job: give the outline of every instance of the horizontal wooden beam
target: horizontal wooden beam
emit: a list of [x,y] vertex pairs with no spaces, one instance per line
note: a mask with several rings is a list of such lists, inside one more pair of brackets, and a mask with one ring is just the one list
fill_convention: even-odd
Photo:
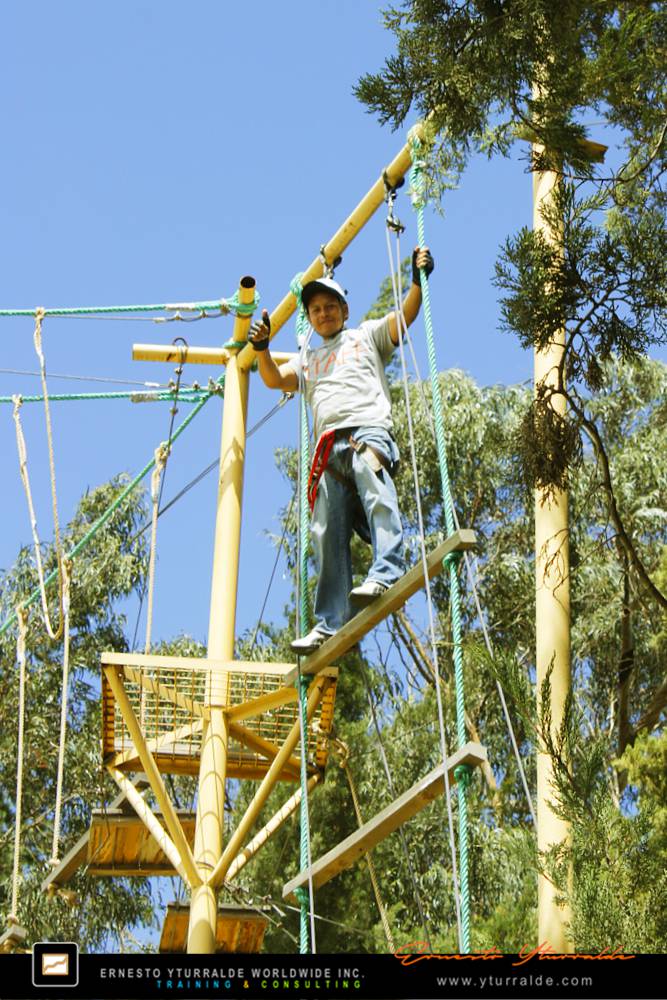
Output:
[[[424,568],[421,560],[383,594],[353,618],[311,655],[302,660],[301,669],[302,674],[316,674],[352,647],[383,619],[406,603],[424,584]],[[476,543],[475,531],[463,528],[450,536],[427,555],[427,566],[429,579],[442,571],[444,558],[451,552],[472,549]],[[292,675],[285,679],[287,684],[296,684],[297,671],[293,668]]]
[[[156,362],[206,364],[219,366],[226,365],[233,352],[223,347],[197,347],[191,346],[184,348],[167,345],[143,344],[139,343],[132,346],[132,359],[140,361],[152,361]],[[293,359],[298,356],[293,352],[272,352],[272,356],[278,365]]]
[[[379,843],[420,811],[444,791],[444,763],[440,765],[405,792],[401,796],[317,861],[308,869],[286,884],[283,890],[283,899],[292,898],[295,889],[308,884],[311,876],[315,888],[325,884],[342,871],[350,867],[363,855],[369,852]],[[450,786],[455,783],[454,770],[461,765],[478,766],[487,760],[486,749],[478,743],[469,742],[447,759],[447,770]]]
[[200,671],[210,670],[254,674],[264,674],[284,676],[290,675],[293,669],[293,664],[289,663],[228,660],[153,654],[123,653],[105,651],[101,655],[101,665],[124,666],[128,665],[133,667],[163,669],[176,668],[184,670],[190,669]]

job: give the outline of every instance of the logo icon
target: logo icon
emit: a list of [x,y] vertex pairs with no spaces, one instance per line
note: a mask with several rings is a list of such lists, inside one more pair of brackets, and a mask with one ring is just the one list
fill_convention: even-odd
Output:
[[34,986],[41,987],[75,987],[78,983],[78,947],[76,943],[70,942],[38,942],[33,945],[32,958],[32,981]]

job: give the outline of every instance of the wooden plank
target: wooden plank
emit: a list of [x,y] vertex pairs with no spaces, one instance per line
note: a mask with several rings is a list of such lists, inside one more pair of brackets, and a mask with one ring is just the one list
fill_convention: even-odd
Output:
[[[172,345],[159,345],[136,343],[132,345],[132,360],[149,361],[202,364],[215,365],[224,365],[228,363],[231,352],[223,347],[205,347],[189,346],[183,349]],[[277,364],[282,364],[299,356],[293,352],[272,352],[272,356]],[[177,304],[174,308],[178,308]]]
[[[89,835],[88,860],[87,873],[96,876],[119,875],[138,876],[172,876],[176,874],[175,868],[140,817],[135,814],[129,815],[120,809],[93,810]],[[184,810],[176,810],[185,833],[191,845],[194,841],[195,814]],[[163,817],[156,812],[155,819],[162,825]]]
[[11,923],[9,928],[0,936],[0,954],[10,954],[19,951],[27,951],[26,943],[27,941],[27,934],[26,930],[16,923]]
[[[392,803],[313,864],[309,870],[304,871],[283,887],[283,898],[291,897],[295,889],[308,884],[311,874],[315,888],[326,883],[342,871],[350,867],[363,855],[369,852],[381,841],[420,811],[444,791],[444,764],[442,763],[404,793]],[[451,787],[455,784],[454,769],[462,764],[477,766],[487,760],[486,749],[478,743],[470,742],[448,757],[447,770]]]
[[[221,904],[218,908],[216,927],[216,953],[242,952],[247,954],[260,952],[269,919],[261,909],[246,909],[230,904]],[[186,951],[190,909],[188,903],[176,903],[168,905],[159,946],[160,953],[181,953]]]
[[[421,560],[383,594],[353,618],[313,653],[301,662],[301,672],[305,674],[315,674],[346,652],[370,631],[377,624],[391,613],[399,608],[424,585],[424,572]],[[475,533],[470,529],[463,528],[450,536],[427,555],[428,577],[432,578],[443,570],[443,559],[451,552],[472,549],[476,543]],[[296,683],[297,672],[295,668],[285,683],[292,684]]]
[[[86,863],[90,833],[90,829],[81,836],[71,849],[41,884],[41,890],[48,893],[69,882],[79,868]],[[131,809],[124,793],[121,793],[112,800],[108,809],[114,810],[119,809],[126,811]],[[150,786],[145,774],[141,773],[132,778],[132,783],[139,791],[143,791]],[[135,815],[132,811],[129,815]]]

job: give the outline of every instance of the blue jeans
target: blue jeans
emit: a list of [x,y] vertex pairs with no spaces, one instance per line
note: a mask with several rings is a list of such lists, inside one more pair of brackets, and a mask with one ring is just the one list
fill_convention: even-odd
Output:
[[374,561],[368,572],[368,579],[390,586],[404,573],[403,535],[396,491],[390,475],[384,468],[377,472],[372,469],[363,454],[355,451],[347,440],[351,434],[357,441],[370,444],[394,465],[398,462],[398,451],[392,436],[380,427],[347,428],[334,442],[327,468],[349,481],[343,484],[326,470],[320,481],[311,522],[311,540],[318,573],[314,610],[315,626],[323,632],[334,633],[353,616],[348,596],[352,585],[350,542],[361,503],[370,533]]

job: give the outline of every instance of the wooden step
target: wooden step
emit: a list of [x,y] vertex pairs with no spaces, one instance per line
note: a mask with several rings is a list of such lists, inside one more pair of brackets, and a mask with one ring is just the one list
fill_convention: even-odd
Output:
[[[41,886],[42,891],[50,893],[56,890],[70,881],[81,866],[85,864],[88,856],[88,846],[90,831],[86,831],[79,839],[43,882]],[[113,799],[108,808],[110,810],[121,810],[126,814],[134,816],[136,815],[122,792]],[[131,781],[137,789],[142,791],[150,786],[144,773],[140,772]]]
[[[317,673],[348,651],[381,621],[404,605],[411,596],[424,586],[424,568],[421,560],[384,593],[353,618],[317,650],[301,661],[301,672],[308,675]],[[443,560],[448,554],[472,549],[476,543],[476,533],[470,529],[463,528],[450,536],[427,555],[428,577],[432,578],[443,570]],[[284,682],[292,684],[296,682],[297,673],[296,668]]]
[[[283,899],[293,899],[294,890],[308,884],[311,874],[314,888],[324,885],[342,871],[350,867],[363,855],[372,850],[375,846],[445,791],[444,764],[442,763],[388,806],[313,864],[310,869],[303,871],[283,887]],[[478,766],[488,760],[485,748],[478,743],[470,742],[448,757],[447,767],[450,789],[455,786],[454,770],[460,765]]]
[[[260,910],[242,908],[234,905],[221,905],[218,909],[216,931],[216,953],[257,953],[261,950],[268,919]],[[162,931],[159,948],[160,953],[182,953],[186,951],[190,910],[189,904],[172,903],[168,906]]]
[[0,954],[11,954],[17,952],[23,952],[28,950],[26,946],[27,936],[26,930],[17,924],[11,923],[9,927],[0,937]]
[[[173,876],[177,874],[158,844],[140,818],[134,813],[128,814],[119,809],[113,810],[107,809],[93,811],[88,841],[88,861],[87,874],[94,876]],[[194,842],[195,812],[177,811],[177,815],[191,847]],[[155,817],[164,825],[159,813]]]

